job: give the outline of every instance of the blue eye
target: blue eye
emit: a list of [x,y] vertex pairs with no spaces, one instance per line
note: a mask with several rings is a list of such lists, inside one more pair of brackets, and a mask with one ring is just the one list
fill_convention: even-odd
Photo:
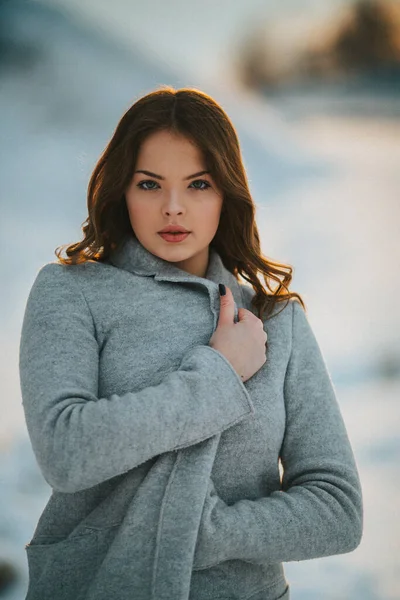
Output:
[[[155,181],[151,180],[144,180],[136,184],[138,188],[146,191],[150,191],[158,188],[153,187],[147,188],[149,187],[143,187],[144,184],[154,184],[158,185]],[[212,186],[205,180],[199,180],[192,181],[191,186],[195,183],[201,183],[205,184],[205,187],[196,187],[193,189],[196,189],[200,191],[203,191],[207,189]]]
[[200,188],[199,187],[195,188],[201,191],[208,189],[210,187],[211,187],[209,183],[205,180],[200,180],[200,179],[192,182],[192,184],[197,183],[202,183],[206,184],[206,187]]
[[[143,187],[141,186],[144,184],[149,184],[147,183],[153,184],[157,183],[156,182],[152,180],[143,180],[137,184],[137,186],[139,189],[148,190],[149,188]],[[151,189],[156,189],[154,188],[150,188],[151,191]]]

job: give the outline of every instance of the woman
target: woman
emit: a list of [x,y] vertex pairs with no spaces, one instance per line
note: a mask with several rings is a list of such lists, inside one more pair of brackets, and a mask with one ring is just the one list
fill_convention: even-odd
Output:
[[[212,98],[199,90],[163,87],[139,99],[122,118],[92,174],[88,191],[88,213],[83,240],[66,248],[67,259],[56,249],[58,261],[45,264],[38,272],[27,301],[20,342],[20,380],[27,427],[39,467],[53,491],[26,550],[29,566],[28,600],[110,600],[208,600],[215,599],[266,600],[289,599],[289,586],[281,563],[350,552],[360,544],[363,519],[362,494],[355,460],[324,359],[308,322],[301,296],[288,290],[292,267],[268,260],[261,254],[254,207],[247,183],[236,132],[226,113]],[[172,227],[186,233],[164,233]],[[256,273],[262,273],[265,288]]]

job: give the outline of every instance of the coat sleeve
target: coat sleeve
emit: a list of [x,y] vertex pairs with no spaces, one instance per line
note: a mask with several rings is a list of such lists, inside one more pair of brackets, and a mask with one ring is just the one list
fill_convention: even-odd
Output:
[[228,360],[218,351],[206,345],[193,346],[184,355],[178,369],[168,373],[161,383],[135,392],[98,397],[98,379],[99,349],[94,321],[86,300],[69,270],[74,267],[49,262],[39,270],[28,297],[22,324],[19,353],[19,370],[22,401],[27,429],[35,456],[45,480],[55,490],[73,493],[90,487],[134,468],[157,455],[197,443],[222,432],[253,413],[254,408],[245,386]]
[[286,428],[280,456],[284,471],[280,490],[272,492],[269,496],[253,500],[243,499],[229,506],[219,497],[211,479],[202,514],[193,565],[194,569],[204,569],[223,561],[236,559],[259,564],[305,560],[353,551],[362,539],[363,517],[362,490],[354,456],[327,367],[303,308],[299,302],[292,300],[292,347],[284,384],[284,394],[286,410]]

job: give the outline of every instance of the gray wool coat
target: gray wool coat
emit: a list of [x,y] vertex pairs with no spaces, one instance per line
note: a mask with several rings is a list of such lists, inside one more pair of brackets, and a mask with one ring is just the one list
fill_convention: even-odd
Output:
[[206,278],[192,275],[148,252],[133,235],[128,236],[105,263],[91,262],[69,267],[52,261],[40,269],[29,293],[21,331],[19,363],[23,407],[29,436],[39,467],[52,492],[26,549],[29,572],[28,600],[288,600],[290,594],[282,563],[351,552],[361,542],[363,523],[362,493],[357,467],[326,364],[302,306],[296,299],[274,309],[281,313],[263,323],[268,335],[266,362],[245,384],[222,353],[207,345],[218,323],[220,304],[218,282],[225,283],[233,292],[236,308],[249,306],[254,289],[239,282],[226,268],[212,246]]

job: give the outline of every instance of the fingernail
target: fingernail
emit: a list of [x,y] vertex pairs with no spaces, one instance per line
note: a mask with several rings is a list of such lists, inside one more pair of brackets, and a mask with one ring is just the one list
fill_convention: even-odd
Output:
[[219,286],[219,292],[221,296],[224,296],[226,293],[226,289],[225,285],[220,283]]

